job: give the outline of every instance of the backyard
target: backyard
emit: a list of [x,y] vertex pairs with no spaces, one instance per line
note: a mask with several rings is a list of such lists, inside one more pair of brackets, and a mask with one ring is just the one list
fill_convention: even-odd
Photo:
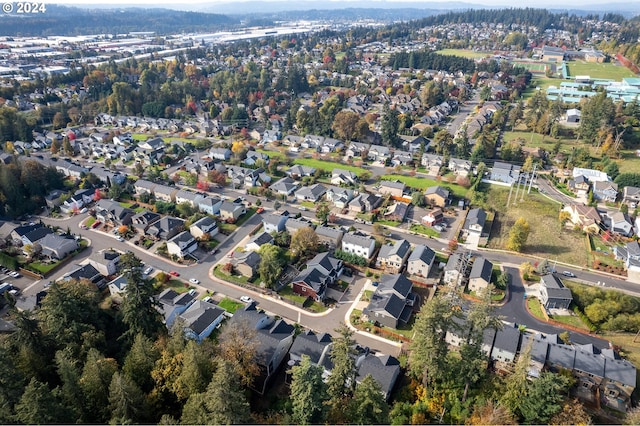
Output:
[[364,170],[360,167],[352,166],[345,164],[337,162],[308,158],[299,158],[294,161],[294,165],[295,164],[311,167],[325,171],[330,172],[337,168],[338,168],[356,173],[359,176],[365,173],[369,173],[368,171]]
[[439,181],[420,176],[411,176],[396,174],[390,174],[388,175],[382,175],[380,180],[387,180],[391,181],[396,180],[403,182],[405,185],[415,189],[422,190],[435,186],[440,186],[447,189],[453,193],[453,195],[459,198],[464,198],[469,190],[457,184],[443,181]]
[[558,219],[559,205],[547,199],[536,192],[524,195],[524,202],[519,194],[517,202],[513,194],[511,198],[511,205],[507,207],[507,201],[509,194],[509,189],[490,184],[486,192],[486,200],[481,207],[497,212],[491,230],[488,248],[505,249],[511,227],[519,217],[526,218],[530,226],[530,233],[524,248],[523,253],[586,267],[588,263],[587,247],[581,233],[566,229],[561,224]]

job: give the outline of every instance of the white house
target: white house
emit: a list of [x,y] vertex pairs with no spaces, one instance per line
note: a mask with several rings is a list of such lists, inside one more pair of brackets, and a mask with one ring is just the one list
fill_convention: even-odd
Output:
[[342,250],[343,251],[368,259],[372,256],[375,249],[375,240],[373,237],[366,235],[352,233],[348,233],[343,236],[341,244]]

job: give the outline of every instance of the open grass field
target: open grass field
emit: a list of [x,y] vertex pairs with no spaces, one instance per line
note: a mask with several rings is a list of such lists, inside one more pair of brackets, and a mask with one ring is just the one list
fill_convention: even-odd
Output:
[[625,151],[622,151],[621,156],[623,160],[618,162],[620,173],[640,173],[640,157],[637,156],[633,150],[629,150]]
[[286,159],[286,154],[279,151],[274,150],[270,150],[258,149],[255,151],[267,155],[271,158]]
[[478,59],[487,57],[493,54],[490,52],[480,52],[464,49],[445,49],[434,52],[443,55],[458,56],[470,59]]
[[355,173],[359,176],[366,172],[361,168],[356,167],[341,163],[315,159],[309,158],[299,158],[294,161],[294,164],[297,164],[312,167],[326,171],[331,172],[333,169],[338,168],[345,170],[351,171]]
[[439,182],[438,181],[420,176],[410,176],[395,174],[391,174],[387,175],[382,175],[381,180],[397,180],[403,182],[405,185],[415,189],[422,190],[438,185],[449,190],[457,197],[461,198],[465,197],[468,191],[467,189],[459,185],[452,183],[448,183],[443,181]]
[[530,226],[530,233],[524,248],[524,253],[581,266],[587,265],[588,259],[586,241],[580,234],[563,228],[558,219],[560,205],[551,201],[537,193],[525,194],[523,202],[519,194],[516,204],[514,206],[515,190],[512,195],[511,206],[506,206],[510,189],[493,185],[488,185],[486,193],[486,200],[484,208],[496,212],[488,245],[490,248],[505,249],[511,227],[519,217],[525,218]]
[[[544,148],[547,152],[551,151],[557,140],[547,135],[543,135],[525,130],[519,130],[519,127],[515,127],[515,131],[505,131],[503,134],[503,141],[508,142],[520,138],[525,139],[525,146],[530,147],[537,147]],[[567,151],[571,149],[568,147]]]
[[538,62],[520,62],[515,61],[513,64],[526,69],[534,73],[545,73],[547,66],[546,64]]
[[635,77],[635,75],[626,67],[612,63],[591,63],[583,61],[571,61],[567,63],[569,75],[572,77],[579,75],[587,75],[593,78],[608,79],[619,81],[623,78],[630,77]]

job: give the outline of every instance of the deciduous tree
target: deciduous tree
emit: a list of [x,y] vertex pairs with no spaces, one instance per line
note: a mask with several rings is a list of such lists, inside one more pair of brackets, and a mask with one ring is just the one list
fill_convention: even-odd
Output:
[[527,240],[530,230],[528,222],[522,216],[516,220],[509,233],[509,238],[507,242],[507,248],[514,251],[521,252]]
[[262,281],[264,282],[267,287],[271,288],[275,285],[283,270],[281,255],[281,249],[275,245],[269,244],[265,244],[260,249],[261,260],[258,268],[258,272]]
[[313,228],[309,227],[305,227],[297,230],[291,237],[290,249],[292,253],[299,256],[303,256],[316,251],[319,243],[318,236]]

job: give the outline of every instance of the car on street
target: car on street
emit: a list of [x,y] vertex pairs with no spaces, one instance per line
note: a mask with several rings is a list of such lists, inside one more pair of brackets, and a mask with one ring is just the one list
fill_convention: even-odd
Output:
[[147,267],[143,272],[144,275],[149,275],[153,271],[153,267]]
[[575,274],[569,271],[563,271],[562,274],[567,277],[575,278],[576,276]]
[[256,212],[257,213],[259,214],[264,212],[264,208],[263,207],[259,207]]
[[122,236],[118,236],[116,239],[120,242],[124,242],[125,240]]
[[303,211],[307,211],[307,208],[305,206],[301,206],[300,205],[299,210]]
[[243,302],[248,304],[253,302],[253,298],[252,300],[249,296],[241,296],[240,299]]
[[181,275],[176,271],[170,271],[169,274],[175,277],[177,277]]
[[195,297],[197,293],[195,289],[190,289],[192,290],[189,290],[188,294],[193,297]]
[[195,278],[191,278],[190,277],[189,282],[195,285],[197,285],[201,282],[197,279]]
[[435,225],[433,227],[436,231],[440,232],[444,232],[445,231],[445,227],[439,224]]

